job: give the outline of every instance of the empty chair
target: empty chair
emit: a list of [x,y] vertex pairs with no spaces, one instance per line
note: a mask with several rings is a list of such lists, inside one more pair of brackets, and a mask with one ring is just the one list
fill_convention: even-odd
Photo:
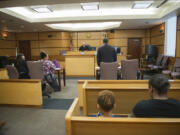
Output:
[[172,78],[179,78],[180,76],[180,58],[176,58],[175,64],[174,65],[172,71],[168,70],[163,70],[162,73],[171,77]]
[[116,62],[109,63],[101,62],[100,65],[100,79],[103,80],[117,80],[118,78],[118,72],[119,74],[118,70],[119,64]]
[[163,55],[162,54],[158,56],[156,61],[155,65],[150,64],[152,65],[148,65],[149,68],[152,68],[154,66],[160,66],[163,59]]
[[11,65],[6,65],[6,68],[8,72],[9,79],[18,79],[19,78],[19,74],[16,68],[17,67],[15,67]]
[[42,82],[42,88],[43,96],[48,96],[49,99],[50,97],[50,96],[46,91],[45,93],[46,83],[44,79],[43,64],[43,62],[39,61],[27,61],[27,65],[29,70],[29,74],[32,80],[33,79],[40,79]]
[[136,80],[137,79],[137,75],[139,67],[139,64],[138,59],[134,59],[130,60],[122,60],[121,63],[121,69],[122,79],[129,80]]

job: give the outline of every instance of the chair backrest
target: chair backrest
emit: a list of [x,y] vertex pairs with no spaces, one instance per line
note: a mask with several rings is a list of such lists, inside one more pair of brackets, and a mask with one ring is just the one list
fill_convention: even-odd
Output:
[[117,72],[119,64],[117,62],[113,62],[109,63],[101,62],[100,65],[100,79],[103,80],[117,80]]
[[19,74],[16,68],[17,67],[15,67],[11,65],[6,65],[6,68],[8,72],[9,79],[18,79],[19,78]]
[[176,58],[175,64],[174,65],[174,69],[172,69],[176,72],[180,72],[180,58]]
[[122,79],[129,80],[136,80],[137,78],[137,72],[139,65],[138,59],[133,59],[131,60],[122,60],[121,63],[121,69]]
[[162,62],[161,63],[161,67],[162,65],[163,69],[167,68],[168,64],[168,61],[169,57],[168,56],[164,56]]
[[29,74],[32,80],[33,79],[39,79],[43,80],[44,76],[43,71],[43,62],[39,61],[27,61],[27,65],[29,70]]
[[156,61],[156,65],[159,66],[160,66],[163,59],[163,55],[162,54],[158,56]]

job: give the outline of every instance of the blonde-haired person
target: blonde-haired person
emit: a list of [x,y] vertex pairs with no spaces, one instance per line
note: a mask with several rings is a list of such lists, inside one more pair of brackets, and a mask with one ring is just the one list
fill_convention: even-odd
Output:
[[104,90],[100,92],[99,93],[97,100],[97,107],[99,111],[98,113],[98,117],[113,117],[112,112],[113,109],[115,104],[115,100],[114,93],[108,90]]

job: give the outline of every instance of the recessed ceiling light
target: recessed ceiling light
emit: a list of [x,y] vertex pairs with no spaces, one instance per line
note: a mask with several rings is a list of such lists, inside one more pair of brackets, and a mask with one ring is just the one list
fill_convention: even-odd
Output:
[[70,31],[84,31],[89,30],[87,31],[102,30],[116,28],[120,26],[121,22],[96,22],[92,23],[65,23],[51,24],[47,24],[45,25],[53,29],[67,30]]
[[39,13],[49,13],[53,11],[47,6],[33,6],[30,8]]
[[91,3],[81,3],[81,8],[86,11],[87,10],[98,10],[99,8],[99,2],[95,2]]
[[135,1],[132,7],[134,9],[144,9],[148,8],[152,5],[153,1]]

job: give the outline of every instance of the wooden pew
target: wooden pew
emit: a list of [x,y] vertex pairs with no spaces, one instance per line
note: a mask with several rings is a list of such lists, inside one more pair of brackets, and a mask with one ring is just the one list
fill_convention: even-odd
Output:
[[42,104],[42,93],[41,84],[41,80],[31,79],[6,79],[4,80],[0,80],[0,105],[24,105],[37,106],[41,106]]
[[[136,85],[139,87],[132,87],[135,85],[129,85],[131,84],[125,85],[123,84],[118,87],[95,87],[89,86],[88,88],[88,81],[85,81],[84,85],[83,83],[83,110],[84,116],[86,116],[97,112],[98,111],[96,106],[97,104],[97,97],[99,92],[107,89],[112,91],[115,95],[116,103],[113,113],[118,114],[126,114],[131,113],[134,106],[141,100],[146,100],[150,98],[148,91],[148,88],[143,86],[143,87]],[[174,81],[173,80],[172,85],[168,93],[168,97],[178,99],[180,100],[180,81]]]
[[167,118],[112,118],[94,117],[90,117],[82,116],[80,115],[78,97],[77,100],[76,98],[66,114],[65,118],[66,122],[66,135],[179,135],[180,133],[179,126],[180,128],[180,118],[175,119]]
[[9,79],[7,70],[4,68],[0,68],[0,79]]
[[[107,88],[107,89],[114,88],[127,88],[125,87],[132,88],[141,88],[148,89],[148,80],[79,80],[78,83],[78,91],[79,103],[80,107],[83,107],[83,84],[87,81],[86,87]],[[170,81],[171,83],[171,87],[180,87],[180,80],[172,80]]]

